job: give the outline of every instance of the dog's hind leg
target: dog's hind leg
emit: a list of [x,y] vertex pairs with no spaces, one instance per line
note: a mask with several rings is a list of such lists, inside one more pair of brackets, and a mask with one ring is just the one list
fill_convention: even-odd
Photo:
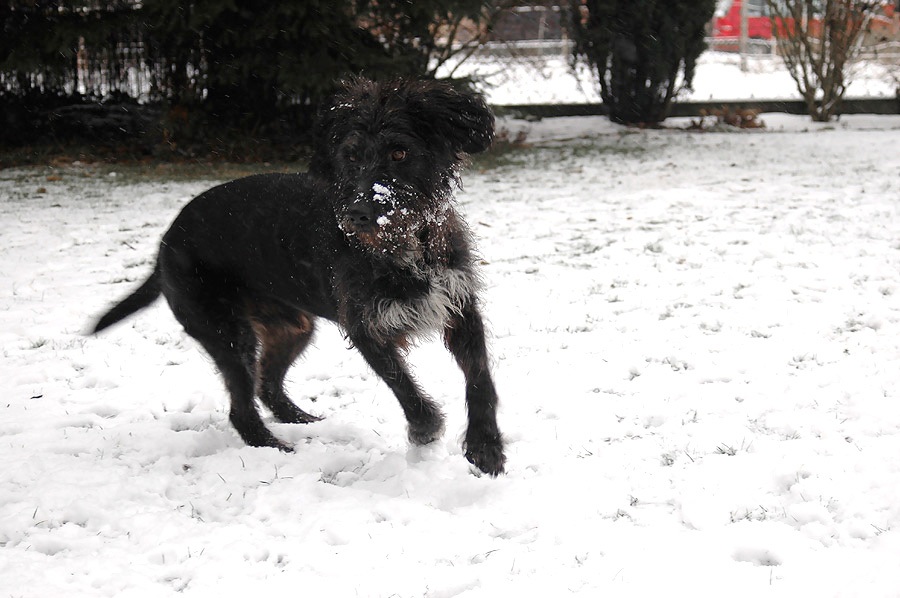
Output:
[[266,310],[266,316],[261,318],[255,317],[251,319],[252,325],[260,344],[260,353],[258,365],[258,394],[260,399],[278,420],[284,423],[310,423],[322,419],[305,412],[293,403],[284,391],[283,384],[285,376],[291,365],[307,346],[312,336],[314,328],[314,317],[304,312],[278,314],[282,317],[274,317],[274,310]]
[[187,333],[199,342],[214,361],[223,378],[231,400],[229,418],[236,431],[247,444],[253,446],[268,446],[290,452],[290,447],[279,440],[266,428],[255,405],[254,397],[256,382],[258,341],[253,329],[243,313],[234,310],[235,301],[227,299],[229,295],[234,296],[235,292],[226,292],[214,286],[208,274],[204,283],[199,283],[199,277],[173,276],[169,272],[164,287],[164,293],[176,318],[182,325]]
[[498,399],[490,373],[484,326],[480,315],[475,305],[468,305],[462,310],[461,314],[453,319],[445,331],[445,343],[463,372],[466,383],[466,402],[468,413],[468,424],[464,445],[465,457],[483,472],[496,476],[504,471],[505,456],[503,450],[503,441],[497,425],[496,410]]
[[229,335],[232,340],[223,343],[217,340],[210,342],[207,338],[196,337],[214,360],[224,379],[231,398],[230,421],[243,440],[250,446],[268,446],[290,452],[291,448],[279,440],[266,428],[254,403],[254,393],[256,382],[254,374],[256,367],[255,362],[256,340],[248,326],[247,330],[243,330],[237,335]]
[[247,444],[253,446],[268,446],[288,451],[292,449],[279,440],[266,428],[254,403],[254,393],[256,385],[256,362],[257,340],[249,324],[238,321],[215,320],[211,318],[204,322],[204,326],[198,327],[191,323],[185,324],[185,330],[198,341],[212,358],[224,379],[231,401],[229,418],[236,431]]
[[408,372],[397,346],[378,342],[366,336],[351,334],[350,339],[363,356],[369,365],[388,385],[398,400],[408,422],[408,438],[415,445],[425,445],[439,438],[444,430],[444,417],[440,409],[418,386]]

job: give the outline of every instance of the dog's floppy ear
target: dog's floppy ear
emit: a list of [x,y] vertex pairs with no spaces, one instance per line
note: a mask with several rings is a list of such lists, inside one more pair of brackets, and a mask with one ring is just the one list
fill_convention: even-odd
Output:
[[423,81],[411,87],[408,99],[412,117],[416,120],[421,132],[438,144],[449,144],[452,151],[456,153],[463,152],[471,154],[482,152],[490,147],[494,136],[494,116],[482,97],[477,94],[458,90],[445,82]]

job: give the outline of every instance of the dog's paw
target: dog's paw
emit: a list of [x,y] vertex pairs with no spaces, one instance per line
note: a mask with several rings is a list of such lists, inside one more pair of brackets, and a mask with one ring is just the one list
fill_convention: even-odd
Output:
[[284,453],[289,454],[294,452],[293,446],[273,436],[272,436],[264,442],[260,444],[253,445],[253,446],[262,447],[274,448]]
[[438,439],[443,435],[444,429],[444,417],[441,413],[437,412],[429,419],[419,422],[408,422],[408,437],[410,442],[414,445],[423,446],[431,443]]
[[250,446],[264,448],[262,447],[274,448],[286,453],[294,453],[293,447],[274,436],[269,430],[263,427],[249,431],[238,432],[246,444]]
[[323,418],[308,413],[295,404],[281,391],[274,391],[268,388],[264,388],[260,394],[260,398],[262,402],[271,412],[275,419],[282,423],[297,424],[306,424],[321,421]]
[[280,451],[287,454],[291,454],[295,452],[294,447],[290,445],[280,441],[278,441],[274,447]]
[[467,438],[463,448],[466,459],[480,471],[493,477],[503,473],[506,459],[503,449],[503,443],[499,433],[477,438]]
[[322,421],[324,417],[312,415],[298,408],[296,408],[285,413],[275,414],[276,418],[283,423],[300,424],[307,424]]

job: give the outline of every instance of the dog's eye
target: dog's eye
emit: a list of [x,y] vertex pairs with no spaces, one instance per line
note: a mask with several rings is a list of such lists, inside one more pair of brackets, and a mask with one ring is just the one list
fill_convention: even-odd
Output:
[[400,149],[396,149],[391,152],[391,160],[397,162],[405,160],[407,156],[407,151]]
[[352,152],[347,155],[347,157],[348,161],[352,163],[356,163],[359,161],[359,157],[357,153],[353,152]]

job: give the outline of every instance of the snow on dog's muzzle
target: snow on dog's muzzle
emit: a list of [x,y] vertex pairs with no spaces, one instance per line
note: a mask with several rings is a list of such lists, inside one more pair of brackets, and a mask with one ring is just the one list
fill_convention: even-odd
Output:
[[375,181],[370,188],[363,191],[358,191],[355,196],[344,208],[341,212],[341,227],[347,234],[373,232],[378,229],[390,226],[392,217],[397,213],[396,197],[393,187]]
[[407,258],[420,251],[420,243],[416,236],[422,228],[428,216],[406,206],[414,199],[414,192],[410,189],[380,182],[374,182],[370,187],[356,193],[340,213],[340,225],[342,230],[357,243],[370,250],[381,254]]

